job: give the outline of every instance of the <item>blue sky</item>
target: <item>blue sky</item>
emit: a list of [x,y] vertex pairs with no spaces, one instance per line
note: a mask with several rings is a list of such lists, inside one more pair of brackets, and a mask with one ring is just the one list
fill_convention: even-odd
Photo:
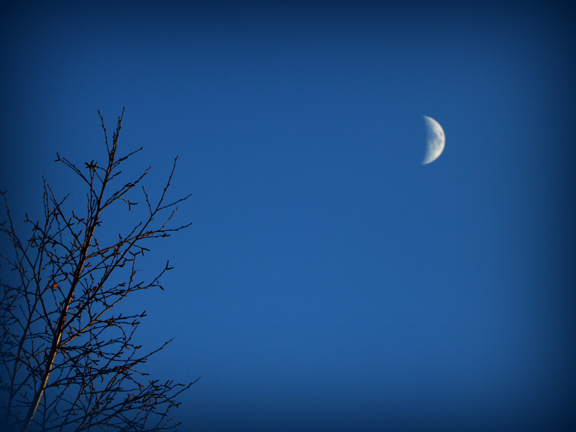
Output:
[[[137,296],[127,307],[149,312],[139,334],[149,349],[172,337],[174,342],[147,365],[152,376],[186,382],[202,377],[184,396],[178,415],[184,431],[299,431],[571,430],[576,379],[574,175],[575,37],[573,12],[554,4],[412,2],[402,6],[364,2],[309,3],[213,2],[104,2],[91,6],[57,3],[8,6],[1,17],[2,46],[0,189],[7,190],[14,215],[41,214],[42,175],[58,194],[81,198],[83,192],[63,166],[53,163],[56,152],[79,164],[105,155],[97,110],[112,129],[123,107],[127,107],[119,145],[126,152],[145,147],[125,172],[129,177],[152,165],[148,186],[155,193],[163,185],[175,155],[180,157],[171,197],[193,194],[180,209],[178,222],[194,222],[189,229],[153,246],[145,272],[169,259],[175,269],[164,278],[166,291]],[[437,161],[422,167],[426,135],[424,115],[438,120],[446,134],[446,149]]]

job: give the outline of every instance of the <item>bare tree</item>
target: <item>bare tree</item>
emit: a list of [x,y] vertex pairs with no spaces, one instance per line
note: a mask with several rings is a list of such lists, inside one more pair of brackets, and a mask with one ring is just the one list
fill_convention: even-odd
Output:
[[155,431],[175,429],[178,424],[168,415],[171,408],[178,407],[177,396],[192,385],[150,380],[140,368],[151,356],[164,348],[168,342],[151,352],[140,354],[140,346],[133,341],[133,335],[145,313],[123,315],[118,309],[120,302],[135,292],[161,286],[160,277],[171,268],[168,264],[150,281],[139,280],[136,263],[148,250],[144,244],[151,239],[166,237],[190,225],[170,227],[178,204],[189,197],[167,202],[166,197],[176,166],[176,160],[159,199],[153,203],[145,189],[140,187],[146,212],[139,223],[110,240],[102,225],[119,220],[118,203],[128,212],[137,204],[132,196],[136,192],[149,169],[134,180],[119,185],[120,166],[142,148],[122,157],[117,156],[118,140],[124,112],[123,110],[110,144],[103,119],[100,114],[108,159],[103,167],[93,160],[81,169],[58,155],[56,161],[64,164],[78,176],[87,189],[87,204],[84,213],[66,210],[67,197],[58,200],[49,185],[44,182],[43,221],[33,222],[26,216],[25,222],[31,229],[30,238],[23,243],[17,235],[4,192],[7,220],[0,225],[0,232],[7,236],[13,253],[1,255],[4,268],[12,269],[10,281],[1,280],[0,319],[1,332],[0,383],[2,423],[10,430],[29,431],[103,430],[108,431]]

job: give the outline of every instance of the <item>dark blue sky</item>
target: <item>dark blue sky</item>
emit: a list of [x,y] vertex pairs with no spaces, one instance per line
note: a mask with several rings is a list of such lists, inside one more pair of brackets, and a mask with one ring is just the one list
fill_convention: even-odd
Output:
[[[55,159],[56,152],[79,164],[105,155],[97,110],[101,110],[110,130],[124,106],[126,110],[120,144],[124,153],[145,146],[125,172],[129,177],[152,165],[148,186],[157,193],[176,155],[180,157],[171,197],[193,194],[180,209],[179,222],[193,221],[190,229],[154,246],[143,272],[161,268],[167,258],[176,269],[164,278],[166,290],[138,296],[126,307],[149,311],[138,336],[151,349],[173,336],[175,342],[147,365],[152,376],[186,382],[202,377],[184,396],[178,414],[185,431],[496,431],[573,430],[576,380],[575,212],[575,14],[552,3],[408,3],[402,6],[363,2],[311,3],[211,2],[100,2],[94,5],[31,2],[5,8],[1,20],[2,78],[0,88],[0,188],[8,191],[14,216],[41,215],[42,175],[58,194],[82,198],[82,189]],[[426,135],[423,115],[437,119],[446,133],[446,149],[437,161],[422,167]]]

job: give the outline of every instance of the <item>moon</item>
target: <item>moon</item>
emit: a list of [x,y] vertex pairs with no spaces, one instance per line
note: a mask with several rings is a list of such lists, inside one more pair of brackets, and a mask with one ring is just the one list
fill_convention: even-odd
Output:
[[427,147],[425,156],[422,165],[428,164],[436,160],[442,153],[444,149],[445,145],[445,135],[443,130],[439,123],[433,119],[424,115],[423,117],[425,119],[427,130]]

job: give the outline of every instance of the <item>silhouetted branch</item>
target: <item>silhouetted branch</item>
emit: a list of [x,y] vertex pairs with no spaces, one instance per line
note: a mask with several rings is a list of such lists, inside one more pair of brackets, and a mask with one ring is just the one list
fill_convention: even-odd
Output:
[[179,424],[167,415],[170,410],[177,407],[176,397],[197,381],[185,385],[169,381],[162,383],[144,378],[148,375],[138,369],[151,357],[163,349],[168,342],[147,354],[139,354],[141,346],[133,343],[133,335],[146,313],[124,315],[116,312],[121,301],[134,292],[159,287],[161,275],[172,269],[168,264],[150,281],[138,280],[136,264],[148,249],[141,243],[150,239],[166,237],[190,225],[170,226],[178,205],[190,196],[169,202],[165,199],[176,169],[176,158],[160,198],[153,204],[143,186],[143,195],[148,211],[142,220],[112,242],[99,237],[103,221],[114,202],[126,203],[129,211],[138,204],[133,194],[148,172],[149,168],[135,179],[111,191],[111,181],[120,175],[120,166],[142,148],[121,157],[116,156],[124,109],[110,143],[100,112],[108,159],[104,165],[92,160],[81,169],[58,154],[56,159],[74,172],[88,188],[85,213],[64,210],[67,196],[59,200],[45,181],[43,199],[44,216],[42,221],[33,222],[26,216],[25,222],[32,230],[29,238],[25,243],[18,238],[4,191],[0,193],[6,208],[7,220],[0,224],[0,233],[4,234],[12,246],[12,258],[2,252],[0,260],[13,276],[0,282],[3,296],[0,301],[0,368],[1,413],[5,427],[24,432],[30,430],[54,431],[83,430],[153,431],[172,430]]

